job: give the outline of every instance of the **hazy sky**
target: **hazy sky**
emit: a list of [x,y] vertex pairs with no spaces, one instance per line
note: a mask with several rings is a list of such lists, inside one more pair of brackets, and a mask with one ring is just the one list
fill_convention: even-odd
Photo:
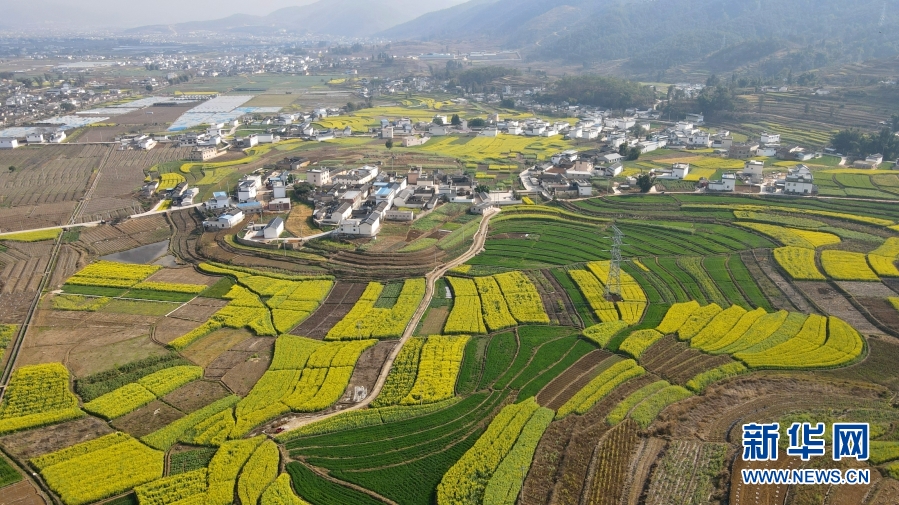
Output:
[[235,14],[266,15],[280,8],[311,3],[317,0],[155,0],[151,2],[123,2],[119,0],[86,0],[75,3],[65,0],[44,0],[38,10],[26,2],[9,2],[13,5],[4,6],[5,13],[0,22],[0,26],[30,25],[47,23],[58,24],[88,24],[126,28],[154,24],[166,24],[223,18]]

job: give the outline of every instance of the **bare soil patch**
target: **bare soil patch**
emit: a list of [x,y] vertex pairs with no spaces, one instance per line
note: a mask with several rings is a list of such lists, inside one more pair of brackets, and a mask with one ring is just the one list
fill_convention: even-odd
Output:
[[[108,224],[84,229],[79,238],[79,243],[85,246],[88,251],[101,256],[161,242],[170,239],[171,230],[164,216],[159,214],[127,220],[114,225]],[[112,203],[114,207],[119,205],[123,200],[116,199]],[[134,190],[126,190],[128,194]],[[107,175],[104,170],[102,177]],[[128,202],[129,207],[134,204]]]
[[243,396],[247,395],[249,392],[267,370],[271,362],[271,355],[261,355],[256,358],[250,358],[243,362],[238,364],[230,369],[221,379],[224,384],[236,394]]
[[449,307],[434,307],[429,310],[427,315],[422,324],[418,334],[422,336],[437,335],[441,334],[442,332],[449,314]]
[[883,325],[893,329],[899,330],[899,311],[888,301],[882,298],[859,297],[855,299],[875,318]]
[[310,226],[309,221],[313,213],[313,209],[308,205],[299,203],[292,207],[291,211],[285,221],[285,229],[292,234],[299,237],[315,234],[321,231]]
[[682,385],[703,371],[710,370],[733,361],[728,355],[712,356],[690,348],[687,343],[678,341],[673,335],[668,335],[656,342],[645,351],[640,360],[642,366],[671,382]]
[[127,433],[137,438],[144,436],[155,431],[180,418],[183,417],[184,413],[158,400],[156,400],[132,412],[114,420],[110,424],[116,429]]
[[793,282],[802,292],[827,313],[839,317],[850,324],[863,334],[879,334],[883,333],[870,322],[840,293],[826,283],[805,281]]
[[210,319],[213,314],[226,305],[229,301],[207,298],[201,298],[197,297],[168,315],[171,318],[175,318],[202,323]]
[[895,503],[895,497],[899,495],[899,481],[888,479],[882,479],[875,493],[873,494],[869,503],[871,505],[891,505]]
[[263,357],[270,359],[273,354],[274,339],[263,337],[253,337],[241,341],[233,346],[228,350],[217,357],[206,367],[205,375],[209,378],[220,378],[227,374],[230,370],[248,361]]
[[344,396],[338,404],[342,404],[347,406],[353,404],[352,400],[355,387],[364,387],[367,393],[371,392],[374,386],[388,356],[399,342],[395,340],[389,341],[382,341],[364,351],[361,355],[357,362],[352,376]]
[[[790,310],[796,310],[806,313],[816,313],[815,309],[805,299],[779,272],[772,254],[770,250],[754,250],[750,253],[744,253],[742,257],[749,270],[773,305],[779,309]],[[755,261],[748,261],[749,257]]]
[[310,338],[323,339],[331,328],[347,315],[366,288],[366,284],[337,282],[323,304],[308,318],[290,333],[299,336],[305,336]]
[[897,296],[897,293],[884,284],[871,282],[845,281],[837,281],[836,283],[845,291],[854,297],[878,297],[885,298]]
[[741,470],[745,468],[766,469],[796,469],[803,466],[801,459],[784,455],[779,457],[777,461],[767,462],[753,462],[743,461],[741,457],[736,458],[733,464],[731,490],[729,502],[735,505],[778,505],[782,503],[789,487],[785,485],[746,485],[742,483]]
[[229,395],[231,393],[218,381],[199,380],[190,383],[164,396],[162,401],[183,412],[189,413],[194,411]]
[[605,359],[612,355],[608,352],[597,349],[584,356],[544,387],[537,396],[537,400],[540,405],[556,410],[572,397],[595,376],[594,369]]
[[180,353],[195,363],[203,367],[206,367],[222,354],[225,353],[239,343],[253,336],[248,330],[242,329],[222,328],[199,340]]
[[661,426],[667,426],[672,437],[679,438],[699,438],[706,441],[721,442],[733,442],[731,435],[741,422],[764,422],[790,412],[827,407],[846,408],[861,405],[876,407],[882,404],[878,396],[885,390],[881,387],[869,384],[822,379],[811,373],[773,373],[757,372],[752,374],[724,381],[707,388],[703,395],[690,398],[666,409],[655,422]]
[[895,374],[896,364],[899,360],[899,344],[894,337],[870,337],[867,339],[868,345],[868,354],[864,360],[851,366],[837,369],[817,372],[818,375],[849,380],[871,382],[885,386],[894,392],[899,392],[899,375]]
[[53,247],[52,241],[43,241],[35,243],[25,243],[5,242],[6,250],[0,251],[0,263],[2,263],[2,270],[0,270],[0,292],[12,294],[35,291],[38,289],[42,275],[47,267]]
[[107,423],[90,415],[79,419],[59,424],[16,433],[0,438],[0,445],[8,453],[20,461],[26,461],[40,455],[57,451],[76,444],[94,439],[113,432]]
[[35,320],[26,337],[19,358],[20,365],[54,362],[64,362],[75,376],[89,375],[122,364],[152,355],[165,353],[164,349],[150,340],[153,324],[160,318],[126,314],[78,312],[48,310],[38,309]]
[[537,288],[545,309],[553,324],[563,326],[582,327],[583,325],[566,292],[558,283],[554,276],[547,270],[541,271],[529,271],[527,274]]
[[45,501],[38,493],[33,484],[28,480],[24,480],[4,488],[0,494],[0,505],[44,505]]
[[25,317],[36,292],[32,291],[12,294],[0,294],[0,323],[9,324],[21,324]]
[[[899,278],[882,278],[881,281],[892,290],[897,293],[899,293]],[[895,296],[894,294],[889,296]]]
[[180,319],[172,317],[161,318],[157,323],[153,335],[155,340],[163,344],[167,344],[199,326],[199,321]]

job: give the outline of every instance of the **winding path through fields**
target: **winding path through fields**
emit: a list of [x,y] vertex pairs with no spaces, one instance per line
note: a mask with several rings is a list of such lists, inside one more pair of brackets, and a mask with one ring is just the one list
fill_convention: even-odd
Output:
[[426,312],[436,289],[436,281],[440,278],[449,270],[465,263],[482,251],[486,241],[490,220],[501,211],[497,208],[493,208],[485,214],[479,227],[473,238],[473,243],[467,252],[449,262],[437,267],[426,275],[426,292],[418,308],[407,325],[400,341],[387,358],[372,389],[364,400],[343,410],[319,416],[291,420],[281,425],[285,432],[338,415],[344,412],[365,408],[377,397],[385,382],[394,361],[405,344],[412,336],[420,321]]

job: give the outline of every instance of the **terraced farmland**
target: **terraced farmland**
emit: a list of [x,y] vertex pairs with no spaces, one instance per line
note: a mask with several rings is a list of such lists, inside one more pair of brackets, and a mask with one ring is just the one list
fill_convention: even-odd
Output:
[[[832,491],[845,503],[876,504],[896,483],[896,419],[899,301],[899,209],[879,202],[755,198],[681,194],[596,198],[567,204],[508,206],[490,220],[483,251],[453,269],[428,273],[440,256],[409,269],[402,265],[416,254],[373,250],[337,240],[316,249],[318,265],[345,260],[338,276],[326,275],[327,267],[311,270],[305,259],[252,254],[217,235],[195,233],[197,216],[183,211],[84,230],[55,263],[54,288],[36,307],[0,408],[0,447],[20,474],[31,473],[62,503],[214,504],[247,503],[446,505],[456,503],[562,505],[641,503],[718,503],[756,490],[740,483],[739,469],[765,465],[741,460],[740,425],[745,422],[838,421],[871,423],[874,458],[856,464],[877,474],[869,485]],[[32,284],[50,264],[51,241],[4,243],[3,294],[34,293]],[[169,267],[98,261],[99,255],[142,245],[164,234],[183,265]],[[605,297],[615,282],[608,236],[612,222],[625,234],[617,296]],[[0,349],[9,346],[23,321],[16,311],[0,312]],[[878,192],[892,186],[885,177],[839,177],[832,181]],[[407,235],[438,228],[463,215],[449,207],[427,223],[408,226]],[[805,503],[806,491],[759,493],[759,503]],[[356,270],[349,258],[360,263],[391,259],[380,278],[372,265]]]

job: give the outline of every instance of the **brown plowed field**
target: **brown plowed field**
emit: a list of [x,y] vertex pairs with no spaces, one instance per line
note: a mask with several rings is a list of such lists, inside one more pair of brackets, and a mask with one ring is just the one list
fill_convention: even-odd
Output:
[[[641,377],[628,381],[618,387],[581,417],[575,414],[568,416],[575,419],[574,423],[563,437],[568,437],[560,447],[558,464],[549,472],[545,470],[535,473],[535,478],[539,475],[543,475],[543,479],[549,474],[553,483],[550,501],[541,502],[565,505],[580,505],[594,451],[601,438],[610,429],[604,420],[611,410],[622,400],[635,391],[659,379],[650,373]],[[529,473],[526,482],[531,478]],[[545,483],[539,487],[546,487]]]
[[669,426],[674,438],[698,438],[706,441],[721,442],[733,442],[729,437],[733,429],[743,422],[762,422],[767,419],[776,420],[779,414],[811,408],[848,408],[861,405],[876,407],[883,404],[878,396],[885,390],[879,386],[817,379],[811,375],[782,374],[759,372],[721,382],[706,389],[703,395],[690,398],[669,407],[659,415],[656,424]]
[[222,300],[198,297],[169,314],[168,317],[203,323],[207,321],[216,312],[227,304],[227,300]]
[[175,232],[170,247],[171,251],[182,260],[187,262],[196,263],[203,260],[197,254],[197,245],[202,232],[202,222],[196,214],[194,209],[186,209],[168,213],[165,215]]
[[673,335],[668,335],[648,348],[641,357],[640,362],[642,366],[671,382],[682,385],[703,371],[710,370],[733,361],[728,355],[712,356],[691,348],[684,342],[680,342]]
[[192,412],[231,394],[219,381],[197,380],[179,388],[161,398],[162,401],[183,412],[187,413]]
[[238,354],[243,360],[233,365],[221,378],[224,384],[238,395],[245,396],[268,369],[272,359],[274,339],[267,339],[263,337],[256,337],[246,340],[235,346],[222,356],[231,357]]
[[526,273],[537,288],[547,314],[554,325],[577,327],[582,327],[582,324],[566,292],[548,270],[541,271],[530,271]]
[[153,334],[154,340],[162,344],[167,344],[194,329],[201,324],[196,321],[170,317],[166,317],[157,322]]
[[794,286],[781,275],[776,262],[770,250],[753,250],[752,253],[759,267],[766,277],[777,286],[780,291],[783,292],[790,304],[796,308],[799,312],[808,313],[817,313],[817,311]]
[[206,366],[205,376],[209,378],[220,378],[224,376],[232,370],[247,362],[257,363],[261,361],[269,362],[273,353],[274,339],[263,337],[253,337],[240,342],[221,354]]
[[53,362],[63,362],[76,377],[93,374],[111,367],[118,363],[126,363],[142,358],[165,353],[164,349],[149,338],[155,324],[165,318],[149,316],[95,312],[57,311],[42,307],[37,310],[18,358],[18,365],[26,365]]
[[354,371],[344,395],[337,405],[349,406],[353,404],[352,400],[355,387],[364,387],[367,394],[370,394],[374,386],[388,356],[396,346],[399,340],[391,340],[389,341],[383,341],[365,350],[357,361]]
[[115,225],[109,224],[86,228],[82,232],[78,242],[93,253],[101,256],[167,240],[171,235],[171,230],[164,216],[158,214],[149,216],[126,220]]
[[0,252],[0,263],[4,264],[0,273],[0,293],[7,294],[17,294],[25,292],[36,291],[39,286],[41,278],[48,264],[53,247],[53,241],[43,241],[34,243],[27,243],[7,242],[6,251]]
[[[206,259],[226,264],[259,269],[270,269],[290,273],[308,275],[320,275],[328,272],[324,268],[297,262],[296,260],[274,259],[278,257],[274,253],[271,257],[266,257],[254,255],[248,255],[244,252],[233,250],[223,242],[216,242],[216,235],[210,233],[202,234],[202,229],[199,223],[192,229],[189,224],[184,227],[193,231],[186,234],[185,243],[179,244],[178,249],[172,248],[178,254],[193,255],[193,261],[202,261]],[[192,243],[197,244],[196,252],[191,252],[190,247]],[[196,235],[200,240],[194,240],[191,234]],[[263,256],[268,253],[260,252]],[[182,223],[178,226],[184,225],[187,223]]]
[[318,339],[323,339],[331,328],[350,312],[353,306],[365,290],[366,284],[360,284],[341,282],[337,282],[322,305],[307,319],[290,333],[295,335]]
[[840,293],[828,284],[823,282],[797,281],[793,283],[808,297],[816,304],[829,314],[839,317],[850,324],[862,334],[879,334],[883,333],[869,321]]
[[159,400],[155,400],[144,406],[123,416],[113,420],[110,424],[116,429],[129,434],[137,438],[147,435],[161,428],[182,417],[184,413]]
[[882,298],[860,297],[855,299],[875,318],[883,325],[895,330],[899,330],[899,312],[889,301]]
[[39,495],[33,484],[28,479],[9,486],[4,487],[0,493],[0,505],[43,505],[47,502]]
[[25,318],[28,310],[37,292],[28,291],[30,292],[22,292],[11,294],[0,294],[0,323],[7,324],[21,324]]
[[596,375],[594,372],[601,363],[612,356],[609,352],[597,349],[584,356],[544,387],[537,396],[537,400],[540,405],[556,410],[564,404]]
[[115,431],[105,422],[92,416],[86,416],[78,419],[54,425],[12,434],[0,438],[0,444],[7,453],[21,462],[26,461],[40,455],[54,452],[73,445],[91,440]]
[[61,247],[49,286],[52,289],[59,288],[68,278],[88,263],[84,252],[75,246],[66,244]]

